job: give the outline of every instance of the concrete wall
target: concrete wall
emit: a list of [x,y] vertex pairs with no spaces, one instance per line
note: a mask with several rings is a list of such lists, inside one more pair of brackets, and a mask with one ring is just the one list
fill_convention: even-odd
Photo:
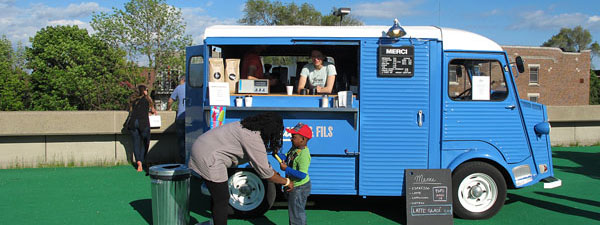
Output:
[[[108,165],[125,164],[132,161],[133,156],[131,136],[122,126],[127,116],[127,111],[50,111],[48,112],[0,112],[0,168],[55,166],[69,166]],[[162,128],[151,130],[151,141],[147,159],[148,163],[160,163],[175,162],[177,158],[177,139],[174,126],[175,112],[160,111]]]
[[548,112],[549,120],[552,126],[550,135],[552,145],[555,146],[582,145],[595,145],[600,144],[600,105],[590,105],[586,106],[548,106]]
[[[75,112],[0,112],[0,168],[55,166],[71,165],[76,166],[105,165],[125,164],[132,161],[132,149],[131,138],[127,131],[122,129],[122,125],[128,113],[124,111],[77,111]],[[600,143],[600,106],[548,106],[549,120],[552,126],[551,135],[552,146],[563,145],[592,145]],[[151,163],[164,163],[175,162],[177,157],[176,135],[174,126],[175,112],[160,111],[163,126],[159,129],[152,129],[151,144],[147,159]]]

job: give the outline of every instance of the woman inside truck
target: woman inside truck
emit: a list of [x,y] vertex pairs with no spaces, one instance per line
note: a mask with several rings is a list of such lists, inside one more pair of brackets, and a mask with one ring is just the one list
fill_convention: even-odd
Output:
[[301,90],[305,88],[316,89],[316,93],[331,93],[335,82],[335,77],[337,74],[335,66],[329,62],[325,61],[325,57],[321,51],[316,49],[311,51],[311,63],[305,65],[302,69],[300,73],[300,77],[298,82],[298,86],[297,93],[301,93]]

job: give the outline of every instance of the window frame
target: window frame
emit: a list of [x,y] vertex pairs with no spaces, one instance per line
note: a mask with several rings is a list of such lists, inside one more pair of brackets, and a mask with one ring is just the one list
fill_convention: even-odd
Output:
[[[529,85],[532,86],[539,86],[540,69],[540,65],[538,64],[530,64],[528,65],[529,71]],[[536,68],[536,72],[537,72],[536,76],[536,80],[534,81],[532,81],[532,68]]]
[[[189,74],[187,75],[189,76],[186,80],[187,83],[189,83],[190,87],[197,88],[201,88],[204,86],[205,66],[204,67],[205,61],[205,57],[202,55],[195,55],[189,58],[188,66],[189,68],[187,69]],[[195,70],[193,71],[192,67],[198,67],[199,74],[197,76],[193,76],[192,72],[195,72]],[[192,64],[198,64],[201,66],[192,66]],[[201,63],[193,63],[197,61]]]
[[[508,88],[508,84],[507,75],[501,62],[499,59],[491,58],[454,58],[449,61],[447,66],[448,70],[448,74],[447,79],[448,89],[446,93],[447,96],[450,100],[460,102],[501,102],[506,100],[510,94],[510,89]],[[458,73],[457,76],[457,80],[456,84],[452,84],[449,79],[451,68],[450,70],[451,65],[459,65],[457,64],[452,64],[455,60],[459,60],[482,61],[487,61],[487,63],[495,63],[499,66],[499,70],[503,77],[503,82],[502,86],[506,88],[506,92],[503,98],[499,99],[495,99],[491,97],[493,91],[491,88],[492,74],[487,74],[490,78],[490,100],[482,100],[462,99],[460,100],[455,97],[451,97],[450,93],[457,93],[449,87],[454,86],[460,86],[460,82],[458,82]],[[468,73],[463,75],[465,80],[467,80],[472,85],[471,77]],[[481,69],[479,65],[474,65],[473,71],[477,71],[481,74]]]
[[[539,103],[540,95],[540,93],[529,93],[527,94],[528,98],[529,101]],[[532,96],[533,97],[537,99],[535,101],[531,100]]]

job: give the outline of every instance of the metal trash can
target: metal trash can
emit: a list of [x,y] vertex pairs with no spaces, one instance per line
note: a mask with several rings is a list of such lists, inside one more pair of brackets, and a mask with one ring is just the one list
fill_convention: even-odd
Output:
[[189,204],[190,182],[190,171],[184,164],[164,164],[150,167],[149,172],[151,179],[152,205],[153,224],[158,225],[174,224],[181,225],[187,225],[189,222]]

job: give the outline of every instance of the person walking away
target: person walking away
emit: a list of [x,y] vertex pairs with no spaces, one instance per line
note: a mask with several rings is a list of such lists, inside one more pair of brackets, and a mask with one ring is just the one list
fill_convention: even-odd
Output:
[[[281,116],[275,113],[269,112],[247,117],[240,121],[228,123],[210,130],[198,137],[192,146],[188,163],[188,167],[203,178],[210,193],[212,201],[212,220],[215,225],[227,225],[229,197],[228,177],[227,169],[248,162],[260,177],[274,183],[287,187],[290,191],[294,189],[293,184],[290,179],[281,177],[270,165],[267,158],[267,154],[281,147],[283,135],[283,121]],[[200,224],[211,224],[210,220]]]
[[308,172],[311,160],[310,153],[306,143],[312,138],[312,132],[309,126],[301,123],[298,123],[294,128],[285,130],[292,135],[291,140],[293,147],[285,154],[287,155],[278,154],[283,161],[280,164],[280,169],[285,171],[286,177],[292,180],[294,188],[293,190],[289,191],[288,200],[288,205],[289,225],[306,225],[306,215],[305,208],[308,196],[310,195],[311,189],[311,184]]
[[179,85],[176,87],[168,100],[167,111],[170,111],[172,107],[174,101],[177,101],[177,113],[175,122],[176,126],[176,130],[178,141],[179,158],[179,162],[186,163],[186,156],[187,156],[185,148],[185,93],[185,76],[181,75],[179,78]]
[[145,155],[148,150],[150,141],[150,134],[149,111],[156,116],[157,113],[152,100],[149,96],[147,88],[143,85],[138,85],[138,92],[130,97],[128,109],[131,116],[127,127],[132,136],[133,147],[135,159],[135,165],[139,173],[143,170]]

